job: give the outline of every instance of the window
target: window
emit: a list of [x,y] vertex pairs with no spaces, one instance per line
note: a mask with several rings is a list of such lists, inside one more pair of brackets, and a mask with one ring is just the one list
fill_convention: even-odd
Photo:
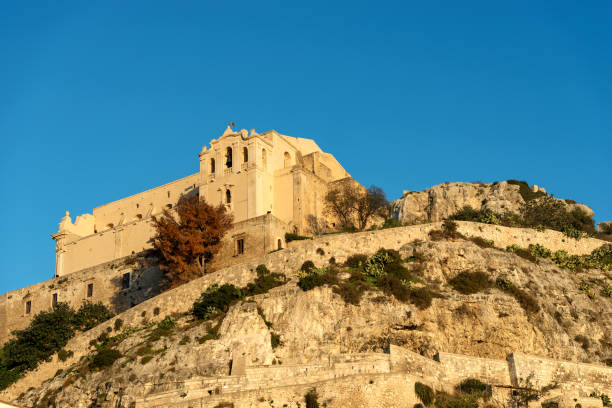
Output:
[[226,154],[226,166],[227,168],[231,168],[232,166],[232,149],[231,147],[227,147]]
[[226,202],[227,204],[231,204],[231,199],[232,199],[231,195],[231,191],[229,189],[227,190],[226,191]]
[[243,149],[243,162],[246,163],[248,162],[248,149],[249,148],[245,147]]
[[277,249],[282,249],[282,240],[279,238],[277,241]]
[[167,209],[171,209],[172,208],[172,204],[167,204],[166,207]]
[[92,297],[93,295],[93,287],[94,287],[93,283],[89,283],[87,286],[87,297]]
[[168,191],[167,193],[167,197],[170,198],[171,193]]
[[56,307],[58,303],[58,294],[56,293],[55,292],[52,296],[52,307]]
[[238,239],[236,242],[236,251],[237,255],[245,254],[244,253],[244,239]]
[[136,214],[136,220],[142,220],[143,217],[142,214]]
[[137,208],[139,208],[139,204],[137,202],[136,207]]
[[26,314],[30,314],[31,313],[31,309],[32,303],[31,301],[27,301],[25,307],[25,312]]
[[265,149],[262,149],[262,166],[265,171],[267,167],[267,153]]
[[107,223],[107,229],[110,229],[114,228],[114,224],[113,223],[109,223],[108,225]]
[[284,167],[286,168],[291,166],[291,157],[289,153],[287,152],[285,152],[284,155]]
[[123,275],[122,284],[123,289],[129,289],[130,287],[130,273],[126,273]]
[[210,160],[210,174],[214,174],[215,172],[215,160],[216,159],[212,158]]

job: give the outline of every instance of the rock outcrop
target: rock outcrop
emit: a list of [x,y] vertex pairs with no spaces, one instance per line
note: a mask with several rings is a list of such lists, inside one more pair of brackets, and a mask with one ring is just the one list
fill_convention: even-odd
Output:
[[[430,307],[421,309],[375,290],[366,292],[359,305],[348,304],[327,285],[305,292],[297,287],[295,277],[286,284],[232,306],[221,322],[203,323],[193,320],[188,313],[177,317],[177,325],[170,336],[152,339],[151,334],[155,327],[145,326],[130,334],[116,346],[123,356],[110,367],[96,372],[87,372],[87,358],[22,396],[17,401],[25,406],[41,406],[52,400],[55,406],[96,406],[129,407],[151,395],[167,395],[180,384],[207,384],[211,377],[218,377],[217,386],[211,385],[210,394],[223,393],[222,387],[240,387],[229,375],[232,370],[243,370],[238,361],[247,366],[290,366],[309,363],[312,371],[343,355],[368,355],[374,352],[382,353],[393,343],[431,360],[438,351],[504,360],[509,353],[517,352],[564,360],[599,364],[612,357],[612,299],[598,295],[594,285],[609,282],[610,276],[601,271],[591,270],[578,275],[544,260],[534,263],[502,250],[491,248],[483,249],[463,239],[452,241],[405,242],[400,252],[407,261],[404,265],[437,293]],[[472,295],[461,295],[448,282],[463,271],[483,271],[493,281],[499,278],[507,279],[533,297],[540,307],[537,312],[526,312],[515,298],[494,287]],[[142,406],[190,406],[188,393],[178,388],[173,397],[177,403]],[[327,407],[340,407],[352,400],[330,397]],[[272,404],[263,398],[258,402],[250,397],[252,402],[235,406],[263,407]],[[293,400],[279,400],[283,394],[276,394],[274,406],[295,406]],[[581,289],[584,277],[592,287],[593,296]],[[377,391],[375,384],[384,384],[384,379],[369,380],[374,397]],[[217,335],[210,336],[212,324],[220,323]],[[376,401],[367,401],[357,406],[379,406]],[[271,343],[273,334],[281,341]],[[267,388],[275,388],[272,380]],[[423,375],[416,372],[406,375]]]
[[[392,212],[394,217],[403,224],[411,224],[442,221],[465,206],[469,206],[477,210],[491,210],[497,213],[503,213],[507,212],[518,213],[525,201],[522,195],[518,184],[503,181],[489,184],[481,183],[463,183],[459,182],[440,184],[423,191],[405,191],[401,198],[392,202]],[[567,205],[568,210],[579,208],[586,212],[589,216],[593,216],[593,211],[585,205],[568,200],[559,200]],[[540,192],[546,194],[546,190],[535,185],[530,188],[533,193]]]

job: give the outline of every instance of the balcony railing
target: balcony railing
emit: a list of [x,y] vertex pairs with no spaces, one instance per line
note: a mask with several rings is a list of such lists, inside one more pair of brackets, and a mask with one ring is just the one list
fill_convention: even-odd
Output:
[[241,170],[245,171],[248,170],[249,166],[249,163],[247,162],[245,162],[241,164]]

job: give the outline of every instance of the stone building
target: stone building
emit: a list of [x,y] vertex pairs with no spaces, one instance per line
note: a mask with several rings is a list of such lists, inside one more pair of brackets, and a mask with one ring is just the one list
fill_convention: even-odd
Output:
[[200,167],[199,172],[155,188],[94,208],[92,214],[78,215],[73,223],[68,211],[60,222],[58,231],[51,236],[56,242],[56,267],[53,279],[3,294],[0,298],[0,344],[8,339],[12,331],[25,328],[37,313],[51,309],[57,302],[66,302],[76,309],[85,301],[101,302],[120,312],[158,294],[162,271],[144,261],[154,233],[151,217],[175,206],[181,197],[194,194],[214,205],[223,204],[234,216],[234,225],[226,235],[221,249],[213,261],[212,268],[216,269],[248,261],[285,246],[285,232],[307,234],[309,219],[325,220],[323,199],[328,188],[335,183],[355,182],[332,155],[322,151],[313,140],[286,136],[272,130],[259,134],[255,130],[235,132],[229,126],[222,135],[199,153]]
[[235,225],[225,238],[225,244],[217,257],[215,267],[225,266],[284,247],[285,232],[306,233],[309,217],[323,218],[323,198],[330,183],[350,180],[350,176],[332,155],[322,151],[313,140],[282,135],[273,130],[258,134],[255,130],[235,132],[228,126],[221,138],[210,141],[210,147],[204,146],[199,154],[200,166],[199,172],[156,188],[94,208],[93,213],[78,216],[73,224],[68,212],[59,225],[59,231],[51,236],[57,242],[56,277],[62,276],[143,251],[151,247],[152,228],[151,217],[166,208],[172,208],[182,196],[194,194],[214,205],[222,204],[234,215]]

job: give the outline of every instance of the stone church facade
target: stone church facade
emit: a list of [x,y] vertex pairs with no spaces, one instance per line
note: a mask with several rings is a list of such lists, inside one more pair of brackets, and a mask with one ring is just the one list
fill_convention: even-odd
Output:
[[73,222],[68,212],[60,221],[58,231],[51,236],[56,242],[56,263],[54,279],[4,294],[0,298],[0,342],[6,339],[10,331],[25,327],[36,313],[50,309],[56,302],[67,302],[77,308],[84,300],[97,301],[112,305],[116,311],[124,310],[156,294],[154,288],[162,274],[155,268],[138,269],[124,260],[137,257],[151,248],[151,239],[154,234],[152,216],[161,214],[164,209],[172,209],[181,197],[194,194],[214,205],[224,205],[234,216],[234,225],[224,238],[222,249],[215,257],[212,267],[217,269],[250,260],[286,246],[285,233],[309,234],[312,221],[332,227],[333,221],[325,218],[323,198],[331,185],[355,181],[331,154],[323,152],[313,140],[286,136],[272,130],[261,133],[232,130],[229,126],[220,138],[211,141],[199,154],[199,172],[155,188],[94,208],[92,214],[78,215]]

